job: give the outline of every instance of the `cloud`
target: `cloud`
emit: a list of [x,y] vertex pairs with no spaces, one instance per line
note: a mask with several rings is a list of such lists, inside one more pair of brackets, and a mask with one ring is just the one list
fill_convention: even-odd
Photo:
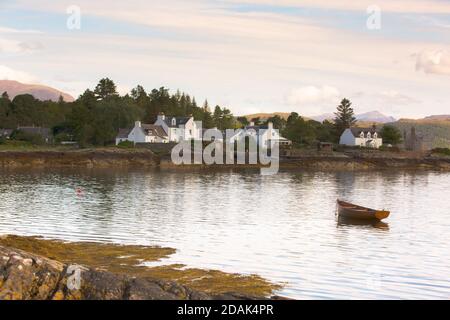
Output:
[[298,105],[315,103],[330,102],[334,102],[338,100],[340,96],[340,92],[337,88],[329,86],[315,87],[317,86],[306,86],[298,88],[292,90],[287,97],[287,102],[291,105]]
[[387,103],[398,105],[408,105],[421,103],[421,101],[419,100],[404,94],[398,92],[394,90],[389,90],[387,91],[383,91],[379,94],[382,99]]
[[24,29],[17,29],[13,28],[5,27],[0,26],[0,33],[19,34],[17,33],[26,34],[42,34],[42,32],[37,30]]
[[382,11],[388,12],[405,13],[450,13],[450,5],[447,1],[433,0],[379,0],[375,1],[371,0],[340,0],[338,1],[322,0],[251,0],[226,0],[226,2],[239,4],[243,3],[275,6],[292,7],[300,7],[326,9],[332,9],[346,11],[360,11],[364,12],[368,6],[375,4],[380,7]]
[[301,114],[311,115],[312,114],[317,114],[334,110],[335,106],[337,106],[341,97],[340,91],[334,87],[325,85],[320,87],[312,86],[306,86],[293,89],[291,91],[287,96],[286,99],[287,104],[292,107]]
[[442,50],[435,50],[433,51],[423,51],[417,55],[416,66],[416,71],[422,71],[428,74],[450,75],[450,55],[448,51]]
[[13,54],[22,53],[32,52],[43,49],[43,45],[39,42],[33,41],[20,41],[0,38],[0,53],[11,53]]
[[12,69],[3,65],[0,65],[0,80],[13,80],[28,84],[31,83],[38,83],[38,81],[36,77],[30,74],[25,72]]

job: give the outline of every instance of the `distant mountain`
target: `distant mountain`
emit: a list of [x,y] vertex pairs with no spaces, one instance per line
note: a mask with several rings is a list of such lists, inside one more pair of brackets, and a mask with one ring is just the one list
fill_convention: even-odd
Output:
[[246,117],[249,121],[252,119],[256,118],[260,118],[260,120],[265,120],[269,118],[273,117],[277,115],[283,119],[287,119],[291,113],[287,112],[276,112],[272,113],[259,113],[247,115],[243,116]]
[[390,116],[387,116],[377,111],[372,111],[365,113],[356,115],[356,119],[359,121],[365,122],[384,123],[396,122],[396,119]]
[[[364,114],[359,114],[355,116],[358,121],[358,122],[366,124],[367,123],[386,123],[395,122],[396,120],[395,118],[388,116],[385,115],[377,111],[370,111],[372,112],[362,113]],[[317,116],[312,117],[310,118],[316,121],[322,122],[325,120],[333,120],[336,116],[332,113],[328,113]]]
[[433,116],[428,116],[424,118],[423,119],[423,120],[442,121],[449,121],[450,119],[450,115],[431,115]]
[[313,120],[320,122],[322,122],[326,120],[332,120],[336,117],[335,116],[333,113],[326,113],[324,114],[312,117],[309,117]]
[[[363,125],[376,123],[379,124],[395,122],[397,120],[391,116],[387,116],[377,111],[373,111],[365,113],[356,115],[356,120],[357,118],[359,124],[363,124]],[[284,119],[288,118],[290,114],[289,112],[277,112],[273,113],[260,113],[248,115],[244,116],[250,120],[254,118],[258,118],[258,117],[262,120],[264,120],[277,115]],[[316,116],[308,117],[301,116],[305,119],[310,120],[314,120],[319,122],[323,122],[325,120],[333,121],[335,117],[335,113],[327,113]]]
[[73,102],[74,98],[70,95],[59,90],[46,86],[42,85],[28,84],[24,84],[16,81],[6,80],[0,80],[0,94],[7,92],[11,100],[18,95],[25,94],[29,94],[33,95],[36,99],[44,101],[49,100],[58,101],[61,95],[66,102]]

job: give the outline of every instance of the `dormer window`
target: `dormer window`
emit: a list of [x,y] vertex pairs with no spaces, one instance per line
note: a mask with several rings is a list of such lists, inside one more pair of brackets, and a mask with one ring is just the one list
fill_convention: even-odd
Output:
[[174,118],[172,118],[172,125],[175,126],[176,124],[176,119]]
[[362,138],[363,140],[364,136],[364,132],[362,131],[360,134],[360,138]]
[[376,139],[377,139],[378,136],[376,132],[375,132],[373,136],[375,140]]
[[371,139],[371,134],[369,131],[367,134],[367,139]]

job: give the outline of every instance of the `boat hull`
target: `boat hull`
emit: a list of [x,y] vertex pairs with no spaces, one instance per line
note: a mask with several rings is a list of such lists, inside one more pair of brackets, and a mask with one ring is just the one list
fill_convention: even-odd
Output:
[[345,218],[363,220],[376,220],[380,221],[389,217],[390,213],[389,211],[381,210],[376,210],[359,206],[346,202],[338,200],[337,202],[338,208],[338,215]]

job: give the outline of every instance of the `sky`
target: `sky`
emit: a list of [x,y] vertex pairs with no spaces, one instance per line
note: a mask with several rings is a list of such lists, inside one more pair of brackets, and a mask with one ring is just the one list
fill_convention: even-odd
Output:
[[148,90],[164,86],[174,92],[178,89],[196,97],[199,105],[207,98],[210,105],[219,105],[229,108],[236,115],[264,112],[295,112],[307,116],[333,112],[343,97],[351,99],[356,114],[375,110],[399,118],[418,118],[433,114],[450,114],[450,0],[170,0],[130,0],[126,1],[100,0],[0,0],[0,79],[49,85],[78,97],[87,88],[94,88],[99,79],[108,77],[114,80],[121,95],[139,84]]

